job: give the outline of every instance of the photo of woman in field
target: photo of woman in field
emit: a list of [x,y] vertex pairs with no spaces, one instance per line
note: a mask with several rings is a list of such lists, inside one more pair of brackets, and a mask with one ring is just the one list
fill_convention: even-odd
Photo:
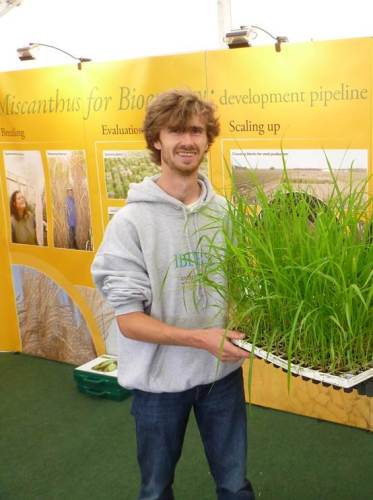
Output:
[[40,151],[4,151],[4,160],[6,171],[6,175],[7,189],[9,197],[9,206],[11,237],[13,243],[33,245],[47,245],[47,221],[45,191],[44,173]]
[[17,190],[12,193],[10,200],[11,228],[12,242],[26,244],[37,245],[36,228],[36,223],[35,218],[22,192]]

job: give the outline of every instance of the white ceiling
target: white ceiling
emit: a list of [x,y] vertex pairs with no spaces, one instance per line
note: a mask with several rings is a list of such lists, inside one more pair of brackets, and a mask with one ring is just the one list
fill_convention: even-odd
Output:
[[[133,58],[145,56],[216,49],[222,47],[222,34],[219,30],[218,4],[231,4],[231,20],[226,20],[231,28],[251,24],[260,26],[274,34],[287,36],[291,42],[372,36],[373,26],[369,9],[372,0],[320,0],[306,1],[280,0],[156,0],[22,0],[21,5],[14,8],[0,18],[0,71],[5,71],[57,64],[66,64],[72,61],[67,56],[46,48],[40,49],[37,61],[19,62],[15,49],[31,42],[38,42],[56,46],[80,57],[89,57],[96,61]],[[260,33],[254,44],[272,43],[272,39]]]

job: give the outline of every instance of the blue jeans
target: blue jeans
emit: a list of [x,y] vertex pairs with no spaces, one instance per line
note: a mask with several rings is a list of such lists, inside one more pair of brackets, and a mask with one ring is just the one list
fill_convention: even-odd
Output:
[[132,413],[135,417],[137,438],[137,451],[141,474],[141,488],[139,500],[174,500],[172,487],[176,465],[180,457],[186,428],[191,409],[193,408],[212,475],[215,481],[218,500],[254,500],[255,496],[250,483],[246,478],[246,463],[247,441],[246,412],[243,388],[242,370],[240,369],[213,384],[201,385],[186,391],[174,393],[151,393],[137,390],[133,391]]

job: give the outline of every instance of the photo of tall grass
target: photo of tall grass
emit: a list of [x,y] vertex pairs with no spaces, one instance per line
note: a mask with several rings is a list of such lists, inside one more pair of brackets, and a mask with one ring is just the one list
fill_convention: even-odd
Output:
[[[47,157],[50,175],[52,198],[53,220],[53,232],[54,246],[58,248],[72,248],[82,250],[92,250],[91,223],[91,219],[89,201],[89,193],[87,179],[87,169],[85,155],[84,151],[78,150],[65,150],[63,151],[47,151]],[[74,233],[74,239],[72,245],[68,219],[67,198],[69,190],[73,197],[76,213],[76,227]]]
[[[292,182],[284,161],[278,188],[268,194],[261,180],[252,175],[250,181],[253,191],[235,189],[231,198],[227,200],[225,219],[211,219],[210,226],[223,231],[224,242],[220,245],[215,238],[208,239],[206,265],[197,278],[206,286],[215,290],[227,301],[229,314],[229,328],[243,332],[248,342],[265,351],[286,360],[289,372],[292,364],[332,374],[358,374],[373,367],[373,198],[367,195],[367,181],[354,183],[352,168],[346,189],[341,189],[331,164],[326,157],[327,168],[332,180],[330,194],[324,201],[316,197],[313,192],[299,191],[297,182]],[[201,239],[201,244],[206,245],[206,239]]]
[[87,325],[77,306],[65,291],[47,276],[35,269],[25,266],[13,265],[12,270],[20,334],[21,338],[22,352],[32,355],[76,365],[80,365],[89,361],[97,356]]
[[[150,160],[149,152],[146,150],[119,150],[115,151],[103,151],[105,174],[106,190],[106,194],[109,199],[126,199],[128,194],[130,183],[139,183],[146,177],[153,176],[161,172],[161,167],[157,165]],[[202,174],[208,175],[208,162],[206,157],[199,168]]]

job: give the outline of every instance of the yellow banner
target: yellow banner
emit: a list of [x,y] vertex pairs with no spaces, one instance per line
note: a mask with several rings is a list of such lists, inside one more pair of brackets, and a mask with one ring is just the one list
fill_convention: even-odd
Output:
[[[0,250],[1,264],[0,297],[0,350],[18,350],[54,359],[80,364],[106,351],[113,351],[114,326],[112,312],[94,288],[90,274],[90,266],[109,218],[125,202],[129,184],[159,170],[149,159],[142,134],[142,122],[147,104],[157,93],[173,87],[193,89],[217,104],[221,121],[221,136],[211,150],[206,167],[216,189],[229,192],[232,169],[260,168],[273,184],[283,156],[295,172],[325,171],[326,155],[334,167],[342,171],[353,165],[357,178],[366,177],[371,170],[372,116],[371,104],[372,39],[356,39],[326,42],[286,45],[279,54],[272,46],[208,52],[98,64],[85,64],[80,72],[74,66],[7,73],[1,74],[0,97],[1,209]],[[321,196],[326,195],[324,173],[318,173],[318,180],[312,179]]]

